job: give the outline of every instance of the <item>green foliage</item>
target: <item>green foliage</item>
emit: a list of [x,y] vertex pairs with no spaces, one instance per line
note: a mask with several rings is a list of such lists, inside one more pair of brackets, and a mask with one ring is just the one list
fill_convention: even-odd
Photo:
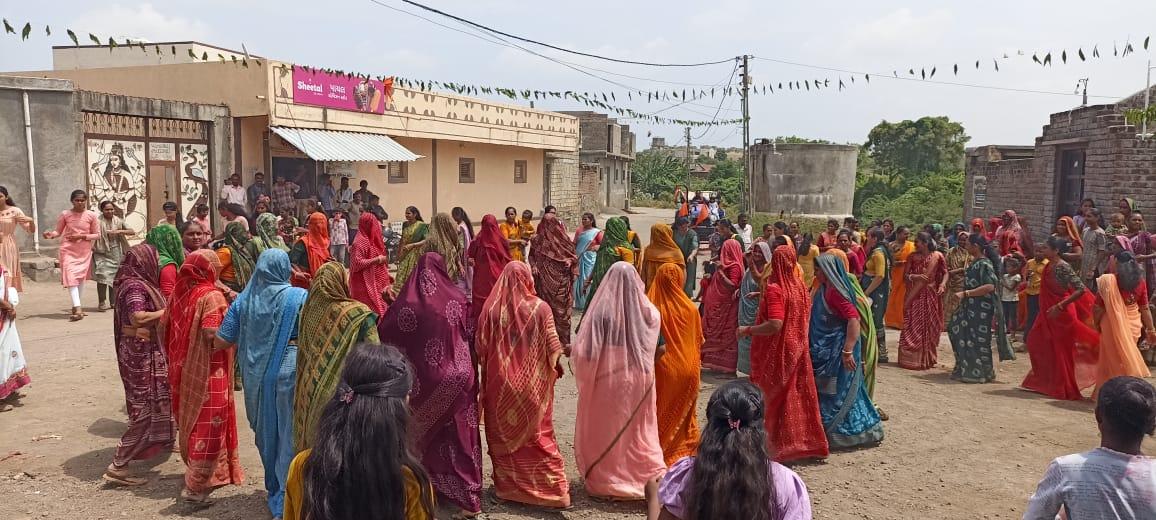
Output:
[[964,173],[958,171],[943,174],[925,175],[920,182],[895,196],[888,193],[879,193],[865,198],[858,216],[867,221],[878,219],[892,218],[898,225],[922,225],[926,223],[942,223],[946,225],[962,220],[962,200],[964,181]]
[[657,199],[663,196],[672,196],[675,186],[684,183],[686,178],[685,163],[667,154],[652,150],[646,150],[637,154],[632,170],[632,188],[635,194],[653,199]]
[[833,144],[830,140],[806,138],[797,136],[776,136],[773,141],[780,144]]
[[1151,105],[1146,109],[1142,108],[1130,109],[1124,111],[1125,119],[1128,124],[1139,126],[1145,122],[1149,123],[1150,126],[1156,124],[1156,105]]
[[732,206],[741,203],[745,179],[741,163],[736,161],[724,160],[717,163],[705,183],[698,187],[705,189],[720,192],[725,205]]
[[723,149],[719,149],[715,151],[714,159],[719,162],[724,161],[728,159],[727,152]]

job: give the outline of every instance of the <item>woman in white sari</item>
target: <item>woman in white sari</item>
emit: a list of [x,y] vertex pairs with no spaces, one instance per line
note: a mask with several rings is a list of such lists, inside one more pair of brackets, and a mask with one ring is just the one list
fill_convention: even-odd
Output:
[[12,410],[13,406],[10,401],[22,397],[16,390],[30,383],[30,379],[27,373],[25,359],[22,352],[20,339],[15,326],[15,307],[19,302],[19,295],[14,286],[9,271],[0,265],[0,412],[6,412]]

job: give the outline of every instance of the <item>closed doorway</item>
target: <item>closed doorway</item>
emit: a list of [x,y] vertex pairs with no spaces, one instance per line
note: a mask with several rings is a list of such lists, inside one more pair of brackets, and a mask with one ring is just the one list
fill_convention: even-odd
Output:
[[1057,169],[1058,177],[1057,207],[1056,212],[1057,217],[1065,215],[1072,216],[1079,208],[1084,197],[1084,180],[1086,149],[1064,149],[1060,153],[1059,164]]

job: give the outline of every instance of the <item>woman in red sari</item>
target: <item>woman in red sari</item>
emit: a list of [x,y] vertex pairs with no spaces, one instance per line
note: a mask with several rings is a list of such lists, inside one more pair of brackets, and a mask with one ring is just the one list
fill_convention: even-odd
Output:
[[904,326],[899,337],[899,366],[911,370],[928,370],[937,364],[937,349],[943,325],[942,295],[946,287],[947,273],[946,262],[929,233],[920,231],[915,240],[916,252],[908,258],[905,275],[907,285],[906,300],[904,304]]
[[165,336],[169,365],[173,412],[177,419],[179,447],[182,459],[186,465],[185,484],[182,496],[187,501],[205,503],[214,489],[229,484],[240,485],[243,481],[243,472],[238,458],[236,420],[233,392],[234,353],[232,349],[214,350],[213,339],[227,309],[226,298],[216,286],[221,264],[214,251],[202,249],[189,254],[181,266],[165,318],[166,331]]
[[743,248],[737,240],[727,239],[721,249],[718,267],[703,292],[703,328],[705,340],[702,347],[702,364],[705,369],[731,374],[735,374],[737,367],[737,345],[736,326],[738,318],[738,302],[735,296],[743,275]]
[[771,274],[760,305],[757,325],[740,327],[737,334],[752,336],[751,360],[752,368],[751,380],[764,391],[766,406],[765,422],[775,461],[783,462],[811,458],[827,458],[829,449],[819,409],[817,391],[809,349],[809,330],[811,303],[808,290],[795,274],[796,254],[790,246],[780,246],[772,253]]
[[552,420],[555,382],[562,374],[562,344],[558,339],[550,306],[535,295],[530,267],[522,262],[509,262],[480,314],[476,339],[476,349],[482,376],[481,390],[488,450],[492,464],[495,494],[501,499],[550,508],[568,508],[571,503],[564,463],[555,437]]
[[366,211],[361,213],[358,223],[358,232],[353,241],[350,253],[349,285],[353,299],[363,303],[379,317],[384,316],[388,306],[384,295],[391,290],[393,282],[388,266],[389,258],[385,247],[381,223],[373,212]]
[[469,264],[473,269],[471,311],[471,317],[475,321],[504,268],[512,259],[509,253],[509,246],[506,239],[500,229],[495,216],[487,213],[483,218],[481,224],[481,229],[471,242],[466,253]]
[[575,250],[575,245],[566,234],[563,223],[552,214],[544,215],[535,233],[530,239],[529,262],[534,276],[537,295],[545,301],[553,311],[556,329],[560,340],[565,347],[571,344],[571,311],[574,295],[573,288],[578,268],[578,257]]
[[1027,344],[1032,367],[1021,386],[1025,389],[1063,400],[1082,400],[1081,390],[1094,385],[1098,355],[1099,334],[1087,324],[1092,315],[1093,297],[1086,289],[1077,273],[1062,257],[1068,246],[1066,241],[1058,237],[1052,237],[1040,247],[1048,263],[1044,270],[1039,299],[1041,313],[1028,337]]

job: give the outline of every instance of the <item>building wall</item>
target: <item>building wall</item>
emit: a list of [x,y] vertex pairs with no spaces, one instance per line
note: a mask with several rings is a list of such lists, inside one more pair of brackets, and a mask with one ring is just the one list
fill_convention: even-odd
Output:
[[[10,195],[22,210],[37,221],[37,233],[53,229],[60,212],[69,207],[69,195],[72,190],[84,187],[83,147],[73,85],[66,81],[0,76],[0,144],[0,183],[6,187]],[[26,91],[29,97],[38,212],[32,211],[32,197],[23,113],[23,95]],[[33,251],[34,236],[18,230],[14,236],[21,252]],[[42,253],[52,255],[58,246],[58,240],[41,240]]]
[[597,164],[583,163],[579,167],[578,181],[579,183],[579,191],[582,195],[579,206],[579,214],[590,213],[597,215],[601,210],[601,205],[595,195],[598,191],[600,186],[599,175],[600,168]]
[[633,161],[627,160],[617,156],[607,155],[599,161],[601,174],[599,180],[598,195],[597,199],[602,209],[621,209],[626,208],[629,188],[630,169]]
[[268,118],[264,116],[253,116],[249,117],[234,118],[239,132],[234,133],[240,137],[240,143],[233,143],[239,151],[240,163],[234,166],[235,171],[242,174],[243,183],[246,187],[253,182],[253,174],[259,171],[265,174],[266,184],[272,184],[272,179],[265,158],[265,141],[268,137]]
[[578,222],[582,209],[584,196],[581,190],[578,152],[546,152],[546,159],[548,175],[548,196],[547,203],[556,206],[557,216],[572,227]]
[[754,205],[756,211],[777,213],[783,211],[788,213],[821,216],[846,216],[852,213],[858,151],[858,147],[847,145],[809,144],[779,144],[773,149],[771,144],[760,143],[750,147],[753,179]]

